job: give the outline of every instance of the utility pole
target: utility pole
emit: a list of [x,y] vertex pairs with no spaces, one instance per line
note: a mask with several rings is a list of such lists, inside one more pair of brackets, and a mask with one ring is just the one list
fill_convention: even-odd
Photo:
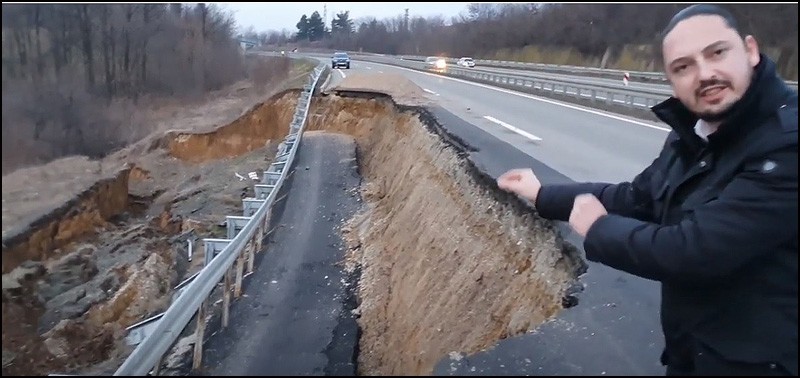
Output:
[[409,8],[405,8],[405,25],[404,23],[405,32],[409,32],[410,31],[409,22]]

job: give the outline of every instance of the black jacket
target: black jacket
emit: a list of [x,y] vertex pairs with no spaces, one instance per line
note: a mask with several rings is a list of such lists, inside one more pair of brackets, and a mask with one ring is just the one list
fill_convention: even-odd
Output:
[[674,97],[652,108],[656,115],[672,127],[662,151],[652,164],[630,182],[615,184],[593,183],[543,186],[537,199],[536,207],[542,217],[567,221],[576,195],[592,192],[604,205],[610,214],[600,218],[589,230],[584,242],[587,259],[662,283],[661,321],[667,347],[661,359],[666,364],[681,364],[691,357],[692,343],[699,343],[729,360],[762,364],[778,364],[796,376],[798,372],[798,128],[797,94],[776,75],[774,63],[762,54],[751,85],[732,114],[706,142],[693,132],[697,118]]

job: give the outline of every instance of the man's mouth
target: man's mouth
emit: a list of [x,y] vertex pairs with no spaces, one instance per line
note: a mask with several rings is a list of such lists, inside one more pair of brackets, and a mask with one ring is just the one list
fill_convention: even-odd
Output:
[[724,85],[714,85],[704,89],[699,92],[699,97],[704,100],[713,102],[719,100],[724,90],[728,87]]

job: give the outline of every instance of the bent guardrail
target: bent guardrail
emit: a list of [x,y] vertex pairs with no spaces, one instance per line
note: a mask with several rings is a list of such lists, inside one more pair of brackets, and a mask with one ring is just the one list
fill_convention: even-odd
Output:
[[272,207],[292,165],[305,128],[312,95],[319,79],[326,67],[322,62],[314,70],[300,96],[286,139],[282,142],[275,160],[264,173],[261,184],[256,186],[256,198],[243,198],[243,216],[227,217],[229,239],[204,239],[213,255],[191,282],[182,287],[177,297],[166,311],[156,319],[148,320],[151,328],[146,336],[139,338],[137,346],[113,375],[147,375],[153,370],[157,373],[163,358],[195,316],[197,320],[195,334],[193,368],[197,368],[201,365],[206,312],[208,308],[207,300],[217,286],[224,280],[223,293],[222,324],[226,328],[228,321],[228,310],[232,296],[240,297],[243,274],[246,263],[248,272],[252,272],[255,253],[261,249],[261,242],[268,228]]

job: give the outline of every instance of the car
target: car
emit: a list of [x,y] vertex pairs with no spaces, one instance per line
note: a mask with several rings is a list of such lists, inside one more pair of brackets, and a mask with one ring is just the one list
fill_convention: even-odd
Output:
[[459,66],[468,67],[470,68],[475,67],[475,63],[473,58],[469,57],[463,57],[458,60],[457,65]]
[[350,70],[350,65],[351,61],[349,55],[345,52],[337,52],[332,56],[331,67],[334,68],[343,67]]
[[447,65],[445,58],[433,56],[428,56],[425,61],[425,68],[432,70],[442,70],[446,69]]

